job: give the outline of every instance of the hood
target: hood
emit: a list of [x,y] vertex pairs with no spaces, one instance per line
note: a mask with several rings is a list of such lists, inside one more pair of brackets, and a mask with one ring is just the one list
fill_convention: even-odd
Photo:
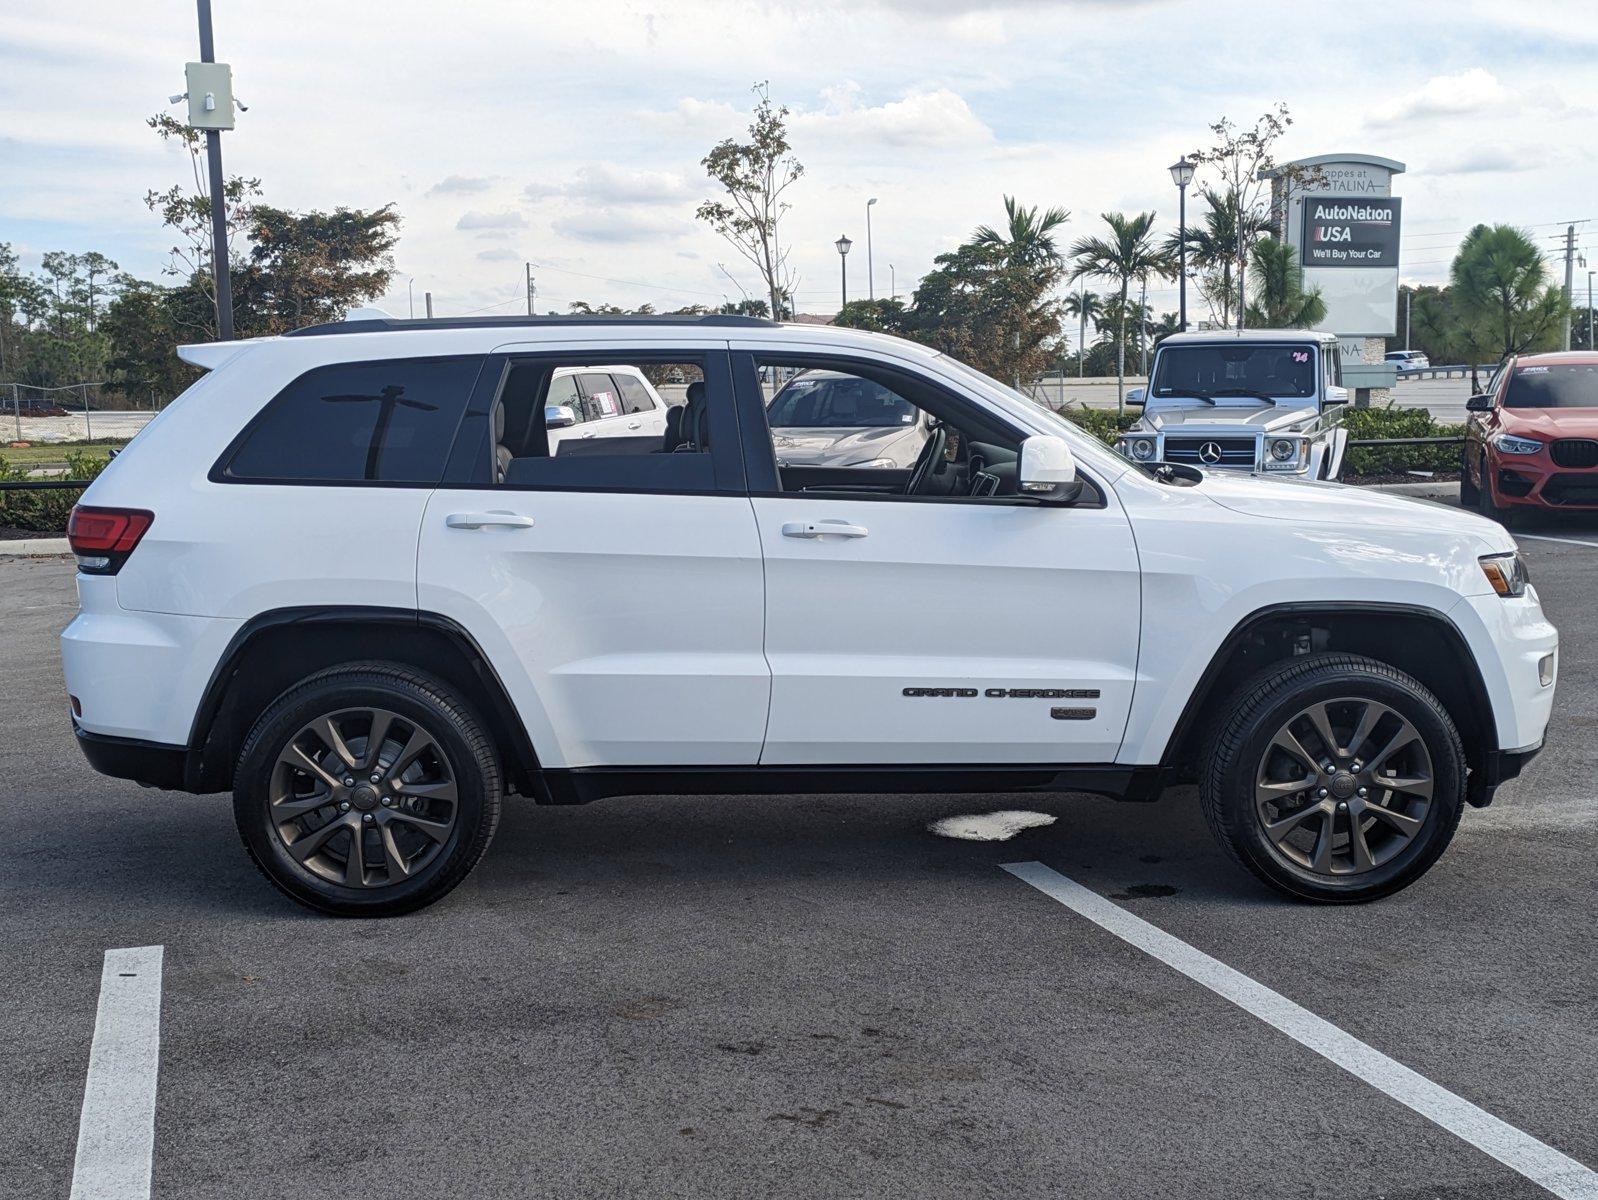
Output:
[[908,425],[861,428],[817,428],[783,427],[772,431],[774,450],[780,463],[792,466],[839,466],[894,456],[906,448],[897,445],[916,430]]
[[1262,430],[1266,432],[1290,428],[1315,419],[1320,414],[1315,407],[1295,407],[1285,403],[1275,407],[1213,407],[1202,405],[1191,407],[1159,408],[1145,413],[1138,425],[1148,430],[1197,435],[1208,432],[1250,434]]
[[1598,408],[1502,408],[1498,410],[1500,430],[1507,433],[1550,440],[1560,438],[1598,438]]
[[1267,478],[1224,472],[1206,472],[1200,491],[1221,506],[1252,517],[1344,527],[1351,530],[1367,527],[1458,533],[1476,537],[1488,551],[1509,550],[1515,542],[1499,523],[1442,504],[1343,484],[1293,479]]

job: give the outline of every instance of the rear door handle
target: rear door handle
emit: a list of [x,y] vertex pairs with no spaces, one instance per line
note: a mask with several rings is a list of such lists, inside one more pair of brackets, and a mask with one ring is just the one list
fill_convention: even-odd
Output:
[[824,519],[816,521],[796,521],[783,524],[781,532],[784,536],[803,539],[815,539],[831,536],[847,538],[862,538],[868,536],[869,528],[838,519]]
[[445,524],[448,528],[475,529],[486,527],[529,528],[535,525],[533,517],[508,512],[492,511],[490,512],[476,512],[454,513],[447,515]]
[[632,430],[636,430],[642,428],[642,423],[638,421],[632,421],[634,422],[629,422],[627,427]]

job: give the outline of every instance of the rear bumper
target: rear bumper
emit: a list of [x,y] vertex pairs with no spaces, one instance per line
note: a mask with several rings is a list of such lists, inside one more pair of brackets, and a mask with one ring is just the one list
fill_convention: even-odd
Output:
[[74,729],[80,749],[91,766],[100,773],[111,777],[131,780],[143,786],[171,790],[183,790],[187,752],[184,746],[160,743],[87,732],[74,722]]

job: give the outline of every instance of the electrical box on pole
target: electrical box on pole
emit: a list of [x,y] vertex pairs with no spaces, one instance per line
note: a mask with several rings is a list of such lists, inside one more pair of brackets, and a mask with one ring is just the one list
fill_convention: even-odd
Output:
[[185,68],[188,108],[188,126],[201,130],[233,130],[235,126],[231,68],[229,64],[210,62],[187,62]]

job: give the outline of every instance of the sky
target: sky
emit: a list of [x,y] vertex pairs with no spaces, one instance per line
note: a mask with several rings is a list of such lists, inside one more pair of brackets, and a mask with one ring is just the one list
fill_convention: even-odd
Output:
[[[757,273],[693,214],[714,191],[699,162],[719,140],[744,134],[758,80],[789,110],[790,143],[804,170],[785,221],[801,312],[833,312],[841,289],[835,238],[850,235],[849,294],[867,293],[866,199],[878,198],[871,212],[872,287],[906,296],[935,259],[984,223],[1001,224],[1003,195],[1071,211],[1067,240],[1100,232],[1105,210],[1153,210],[1174,229],[1177,202],[1167,165],[1210,141],[1208,125],[1224,116],[1244,125],[1281,100],[1295,117],[1279,158],[1360,151],[1406,162],[1394,192],[1404,198],[1403,279],[1440,283],[1459,239],[1475,222],[1513,222],[1554,252],[1569,221],[1598,217],[1598,0],[1239,2],[1235,0],[762,0],[471,0],[467,3],[214,0],[217,58],[233,65],[236,93],[248,107],[223,142],[226,171],[260,178],[267,202],[299,210],[394,205],[403,218],[394,287],[378,305],[402,316],[432,291],[438,315],[524,312],[524,262],[533,262],[539,311],[563,310],[574,300],[671,308],[762,294]],[[186,156],[143,125],[183,84],[183,62],[198,57],[194,4],[170,0],[77,0],[71,6],[0,0],[0,234],[31,268],[47,250],[100,250],[140,277],[159,278],[173,241],[143,203],[145,192],[190,178]],[[1578,243],[1598,269],[1598,219],[1578,226]],[[1175,286],[1150,289],[1157,309],[1175,309]]]

